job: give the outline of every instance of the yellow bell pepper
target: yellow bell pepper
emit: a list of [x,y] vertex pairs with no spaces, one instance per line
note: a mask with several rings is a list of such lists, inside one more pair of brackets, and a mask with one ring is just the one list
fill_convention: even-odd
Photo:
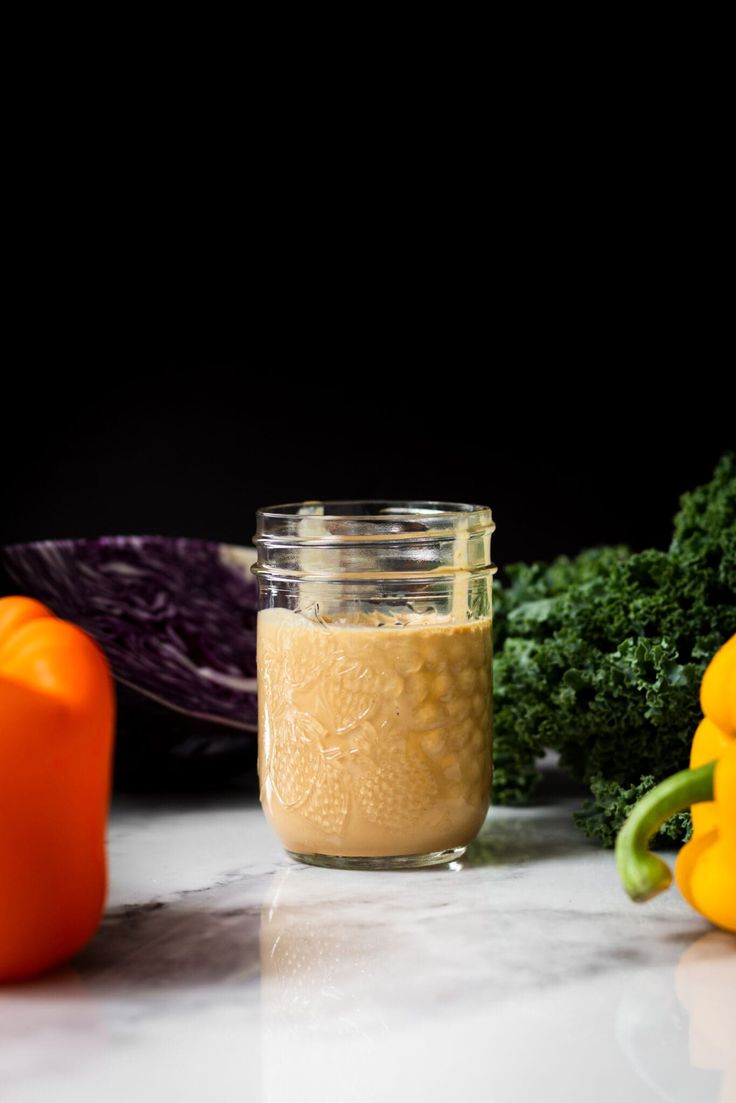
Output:
[[675,813],[692,805],[693,835],[677,856],[676,880],[685,899],[704,916],[720,927],[736,933],[736,634],[720,649],[706,670],[701,687],[701,701],[704,717],[696,732],[691,749],[691,767],[663,781],[639,802],[619,833],[616,846],[617,866],[624,887],[634,901],[643,902],[667,888],[673,879],[666,863],[647,849],[649,841],[663,823]]
[[[736,634],[716,653],[705,673],[701,688],[701,705],[704,717],[696,731],[691,748],[690,767],[695,769],[721,758],[736,739]],[[695,835],[702,834],[716,826],[716,806],[712,801],[693,805],[691,813]]]

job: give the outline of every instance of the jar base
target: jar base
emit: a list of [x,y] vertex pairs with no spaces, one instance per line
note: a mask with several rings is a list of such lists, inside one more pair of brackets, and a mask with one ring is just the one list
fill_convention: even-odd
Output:
[[444,864],[460,859],[466,852],[466,846],[459,847],[421,854],[381,856],[352,856],[330,855],[318,853],[300,853],[287,850],[286,853],[292,858],[302,863],[315,866],[347,870],[390,870],[415,869]]

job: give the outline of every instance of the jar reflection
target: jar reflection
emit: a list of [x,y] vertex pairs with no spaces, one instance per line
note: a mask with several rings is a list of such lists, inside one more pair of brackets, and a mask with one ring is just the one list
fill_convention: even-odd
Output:
[[[284,870],[274,878],[274,889],[262,907],[260,940],[262,1031],[261,1067],[264,1103],[293,1103],[294,1099],[328,1098],[353,1103],[375,1097],[372,1088],[366,1093],[387,1027],[365,996],[374,982],[378,947],[369,928],[360,925],[349,901],[325,898],[325,885],[317,885],[307,870]],[[359,909],[362,896],[357,892],[354,907]]]
[[[274,889],[262,908],[260,936],[262,1003],[267,1024],[275,1028],[302,1029],[331,1022],[336,1015],[343,1031],[360,1030],[361,994],[374,974],[376,944],[367,925],[350,922],[351,901],[325,899],[324,885],[316,884],[298,870],[283,870],[274,879]],[[360,910],[360,897],[355,897],[354,908]]]

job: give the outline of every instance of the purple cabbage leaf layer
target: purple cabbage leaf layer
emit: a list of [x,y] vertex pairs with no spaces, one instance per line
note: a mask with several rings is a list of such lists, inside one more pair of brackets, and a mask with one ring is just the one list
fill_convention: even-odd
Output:
[[80,625],[102,645],[117,680],[161,704],[191,717],[253,733],[257,730],[256,647],[257,584],[249,569],[255,558],[253,549],[195,539],[152,536],[122,536],[91,539],[50,541],[8,546],[0,551],[4,567],[21,592],[37,598],[62,617]]

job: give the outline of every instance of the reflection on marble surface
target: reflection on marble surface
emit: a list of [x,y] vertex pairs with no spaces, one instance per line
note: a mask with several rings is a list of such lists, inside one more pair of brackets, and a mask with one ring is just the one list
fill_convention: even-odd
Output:
[[464,862],[422,871],[379,873],[345,872],[295,865],[285,857],[254,804],[243,806],[230,797],[218,803],[158,807],[151,799],[117,805],[110,830],[111,892],[108,914],[95,942],[68,968],[38,982],[0,991],[0,1095],[10,1103],[173,1099],[260,1103],[350,1103],[385,1098],[430,1103],[460,1095],[480,1103],[547,1101],[734,1103],[736,938],[713,931],[672,892],[639,909],[619,890],[611,854],[594,849],[573,829],[569,805],[494,811]]
[[676,986],[679,999],[689,1014],[689,1059],[693,1068],[722,1071],[721,1103],[736,1103],[736,955],[733,936],[723,931],[711,931],[689,947],[681,957],[676,972]]

